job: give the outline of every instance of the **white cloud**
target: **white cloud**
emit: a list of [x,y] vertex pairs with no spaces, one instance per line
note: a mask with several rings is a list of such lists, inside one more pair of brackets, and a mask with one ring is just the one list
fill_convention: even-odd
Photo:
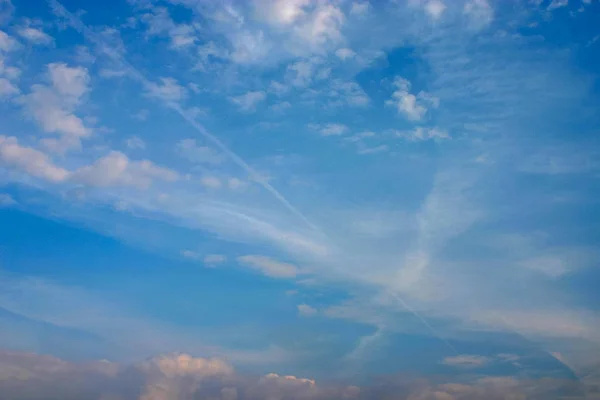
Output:
[[547,9],[550,10],[551,10],[567,6],[569,2],[569,0],[551,0],[553,1],[549,4]]
[[310,19],[296,27],[296,34],[308,44],[310,49],[318,52],[329,45],[335,44],[341,41],[342,38],[341,29],[345,19],[343,12],[333,4],[329,4],[325,2],[315,8]]
[[5,98],[7,98],[16,95],[20,93],[20,90],[7,79],[3,78],[0,78],[0,99]]
[[441,17],[446,8],[445,4],[440,0],[429,0],[425,5],[425,10],[426,12],[432,19],[437,20]]
[[430,128],[418,127],[411,131],[397,131],[396,136],[403,138],[407,140],[415,142],[420,141],[433,140],[438,141],[451,139],[450,135],[444,130],[436,128]]
[[317,310],[309,305],[305,304],[298,304],[297,308],[299,315],[304,316],[313,316],[317,314]]
[[230,55],[230,59],[234,62],[240,64],[254,64],[263,62],[268,55],[271,46],[269,42],[262,31],[254,32],[246,31],[239,33],[232,38],[232,42],[233,50]]
[[222,187],[222,183],[220,179],[214,176],[206,175],[200,178],[200,183],[204,186],[210,189],[218,189]]
[[289,88],[288,86],[277,81],[271,81],[270,85],[269,86],[269,92],[274,94],[278,96],[281,96],[289,92]]
[[456,356],[447,357],[442,360],[442,364],[457,367],[472,368],[481,367],[490,362],[491,360],[487,357],[475,355],[458,355]]
[[35,120],[46,133],[55,133],[59,135],[59,139],[49,138],[42,141],[50,150],[62,153],[69,149],[80,147],[80,139],[91,136],[91,129],[85,126],[84,122],[74,114],[75,109],[81,104],[82,98],[89,90],[89,76],[86,68],[78,67],[72,68],[62,63],[48,64],[48,77],[51,82],[51,86],[37,84],[32,86],[29,94],[21,96],[18,101],[24,106],[26,114]]
[[0,51],[7,52],[11,51],[17,48],[19,44],[16,40],[9,35],[3,31],[0,30]]
[[54,43],[54,39],[49,35],[39,29],[31,27],[24,27],[20,29],[19,28],[18,33],[21,37],[25,39],[31,43],[37,45],[43,45],[47,46]]
[[111,186],[132,186],[141,189],[149,188],[154,180],[158,180],[170,182],[176,181],[179,177],[177,173],[169,169],[157,166],[148,160],[138,161],[130,161],[127,156],[122,153],[116,151],[112,151],[107,155],[97,160],[94,164],[83,167],[74,172],[72,178],[74,181],[83,183],[92,186],[104,187]]
[[208,266],[212,266],[213,267],[219,264],[221,264],[227,261],[227,256],[220,254],[207,254],[203,259],[203,263]]
[[424,117],[428,110],[427,105],[436,108],[439,104],[439,100],[425,92],[421,92],[416,96],[410,93],[411,83],[407,80],[401,77],[396,77],[393,84],[397,88],[392,94],[392,98],[386,102],[386,105],[395,107],[399,113],[403,114],[410,120],[416,121],[420,120]]
[[146,23],[148,28],[146,32],[147,36],[164,36],[169,37],[172,48],[177,49],[183,48],[194,45],[197,40],[195,26],[184,24],[176,24],[171,18],[167,9],[163,7],[152,7],[149,12],[142,15],[141,20]]
[[238,178],[230,178],[227,183],[228,187],[233,190],[236,190],[244,187],[248,184]]
[[239,96],[230,97],[230,101],[238,106],[241,111],[247,112],[251,112],[255,111],[258,105],[263,102],[266,98],[265,92],[261,91],[251,91]]
[[295,278],[298,272],[297,267],[291,264],[284,263],[277,261],[265,256],[253,255],[247,255],[245,256],[241,256],[237,258],[238,262],[242,265],[259,271],[266,276],[274,278]]
[[19,78],[21,74],[21,70],[18,68],[11,66],[7,66],[4,61],[0,54],[0,76],[2,76],[11,81],[13,81]]
[[133,118],[139,121],[146,121],[150,113],[149,112],[147,109],[141,109],[136,113],[132,115],[132,119]]
[[347,132],[348,128],[346,125],[337,123],[329,123],[324,125],[316,124],[310,124],[309,127],[310,129],[318,131],[321,135],[326,136],[336,136],[341,135]]
[[370,5],[368,1],[364,1],[360,2],[353,2],[350,10],[350,14],[355,15],[364,15],[369,12],[370,6]]
[[272,111],[280,113],[292,107],[291,103],[287,101],[283,101],[274,104],[269,107]]
[[344,104],[355,107],[365,107],[369,105],[370,101],[369,97],[358,83],[351,81],[344,81],[335,79],[330,82],[330,87],[328,92],[328,96],[333,99],[329,104],[332,105],[340,105]]
[[464,14],[469,18],[470,22],[470,26],[476,29],[481,29],[485,27],[491,23],[495,14],[493,9],[487,0],[469,0],[464,7]]
[[357,152],[359,154],[374,154],[388,151],[389,150],[389,146],[385,145],[378,145],[380,146],[370,147],[363,147],[358,149]]
[[339,48],[335,53],[336,56],[343,61],[352,58],[356,56],[356,53],[352,50],[348,48]]
[[194,163],[218,165],[222,163],[225,159],[224,155],[210,147],[206,146],[198,146],[196,139],[183,139],[177,143],[176,150],[179,154]]
[[194,260],[199,260],[201,257],[200,253],[192,250],[187,249],[189,250],[182,250],[180,253],[183,257]]
[[304,9],[311,4],[312,0],[274,0],[266,3],[262,6],[265,8],[264,12],[268,22],[279,25],[288,25],[292,24],[301,18],[306,16],[307,10]]
[[58,167],[52,163],[48,156],[41,152],[32,148],[19,145],[17,138],[13,137],[8,137],[0,135],[0,161],[5,165],[26,173],[35,177],[54,182],[61,182],[66,180],[69,176],[69,172],[62,168]]
[[11,195],[3,193],[0,193],[0,207],[12,206],[13,205],[17,204],[17,203]]
[[304,60],[302,61],[298,61],[292,64],[287,67],[287,73],[286,80],[290,82],[293,86],[300,87],[305,87],[309,85],[312,81],[313,76],[315,67],[314,63],[309,61]]
[[158,98],[164,101],[171,102],[175,102],[183,100],[187,97],[187,92],[186,88],[178,84],[177,80],[173,78],[167,77],[160,78],[160,83],[150,83],[148,86],[148,94],[149,96]]
[[145,143],[140,137],[136,136],[132,136],[126,140],[126,145],[131,149],[145,149],[146,145]]

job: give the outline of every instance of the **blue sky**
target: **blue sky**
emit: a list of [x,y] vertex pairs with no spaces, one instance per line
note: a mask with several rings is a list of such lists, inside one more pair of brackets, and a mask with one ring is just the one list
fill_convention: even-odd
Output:
[[216,2],[199,0],[23,1],[0,0],[0,313],[1,347],[52,354],[69,359],[136,360],[170,351],[220,357],[243,370],[351,380],[400,371],[423,374],[538,377],[577,377],[598,367],[600,344],[599,250],[600,106],[598,75],[600,60],[600,4],[595,0],[538,0],[515,2],[426,0],[388,1],[267,0]]

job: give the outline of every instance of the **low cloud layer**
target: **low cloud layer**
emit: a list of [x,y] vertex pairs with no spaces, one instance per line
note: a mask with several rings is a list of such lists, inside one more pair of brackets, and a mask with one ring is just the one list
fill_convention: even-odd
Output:
[[397,376],[374,380],[372,384],[361,387],[351,385],[322,383],[309,379],[272,373],[262,376],[253,376],[236,373],[230,365],[221,360],[215,359],[196,358],[185,354],[174,354],[157,357],[132,365],[125,365],[104,361],[73,363],[49,356],[26,353],[3,351],[0,355],[0,392],[5,400],[181,400],[309,400],[376,399],[389,400],[396,399],[425,400],[526,399],[600,399],[599,386],[587,381],[587,385],[575,380],[549,378],[531,379],[519,379],[512,377],[473,377],[453,382],[437,377],[429,379]]

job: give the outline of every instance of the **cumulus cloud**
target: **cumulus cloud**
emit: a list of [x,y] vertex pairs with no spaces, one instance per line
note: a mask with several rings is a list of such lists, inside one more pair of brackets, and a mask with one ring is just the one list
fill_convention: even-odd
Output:
[[11,51],[17,48],[18,46],[18,42],[13,38],[5,32],[0,30],[0,51],[7,52]]
[[391,106],[397,109],[398,113],[405,115],[410,121],[417,121],[422,120],[429,108],[437,108],[439,104],[439,100],[436,98],[423,91],[416,95],[410,93],[411,85],[410,81],[401,77],[395,77],[393,84],[396,89],[392,94],[392,98],[386,101],[386,105]]
[[255,111],[258,105],[263,102],[266,98],[265,92],[261,91],[251,91],[242,95],[230,97],[230,101],[238,106],[241,111],[247,112],[251,112]]
[[274,278],[294,278],[298,273],[298,268],[291,264],[280,262],[265,256],[255,255],[244,255],[246,256],[241,256],[237,259],[240,264],[244,266],[261,272],[263,275]]
[[133,137],[128,138],[125,142],[128,148],[133,149],[145,149],[146,145],[145,143],[140,137],[136,136],[131,136]]
[[341,48],[337,50],[336,50],[335,54],[337,57],[343,61],[352,58],[356,56],[356,53],[352,50],[348,48]]
[[6,400],[45,400],[49,398],[58,398],[66,400],[196,400],[204,399],[219,400],[353,400],[405,399],[416,400],[490,400],[515,399],[544,400],[560,397],[574,399],[594,398],[594,384],[581,383],[576,380],[552,378],[530,379],[517,379],[513,377],[492,377],[463,379],[458,382],[443,378],[430,379],[397,375],[379,379],[373,384],[360,387],[347,384],[327,385],[312,379],[274,373],[259,376],[237,373],[231,365],[219,359],[196,357],[185,354],[173,354],[155,357],[142,362],[127,365],[105,361],[69,362],[53,357],[34,354],[2,351],[0,355],[0,390]]
[[131,186],[143,189],[149,188],[154,180],[159,180],[169,182],[176,181],[179,177],[177,173],[169,169],[158,166],[147,160],[137,161],[132,161],[125,155],[117,151],[112,151],[107,155],[97,160],[94,164],[80,168],[73,173],[72,179],[77,182],[83,183],[92,186],[102,187],[113,186]]
[[447,140],[451,138],[447,131],[436,128],[417,127],[413,130],[407,131],[395,131],[396,136],[405,139],[409,141],[416,142],[429,140],[433,140],[438,141]]
[[20,145],[17,138],[13,137],[8,137],[0,135],[0,162],[4,165],[38,178],[53,182],[61,182],[66,180],[70,176],[68,171],[53,164],[53,163],[47,155],[35,149]]
[[82,139],[91,136],[91,129],[84,124],[83,120],[73,113],[81,103],[83,97],[89,90],[89,77],[87,69],[82,67],[70,67],[63,63],[53,63],[48,65],[48,78],[51,84],[47,85],[36,84],[32,86],[29,94],[21,96],[17,101],[23,105],[26,115],[35,120],[46,133],[57,134],[58,138],[49,138],[41,141],[50,150],[61,153],[71,149],[80,147]]
[[5,98],[11,97],[20,93],[20,89],[7,79],[5,78],[0,78],[0,99]]

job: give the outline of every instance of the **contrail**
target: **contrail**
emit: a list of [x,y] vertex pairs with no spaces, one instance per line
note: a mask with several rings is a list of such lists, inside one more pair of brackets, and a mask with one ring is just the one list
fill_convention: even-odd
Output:
[[389,294],[395,298],[400,304],[415,316],[429,329],[430,329],[432,333],[457,355],[460,355],[454,346],[453,346],[440,334],[415,310],[406,303],[400,296],[393,292],[389,290]]
[[[222,141],[212,134],[203,126],[198,122],[176,102],[163,99],[163,104],[177,113],[187,122],[203,136],[217,147],[231,159],[235,163],[247,172],[253,181],[258,183],[271,194],[292,213],[298,217],[312,229],[321,233],[320,229],[313,224],[278,191],[261,177],[258,173],[239,156],[225,145]],[[151,91],[154,87],[154,83],[147,78],[136,68],[132,65],[120,54],[106,45],[104,41],[100,36],[87,26],[75,15],[69,11],[57,0],[47,0],[55,15],[60,16],[67,20],[70,26],[79,32],[85,37],[95,44],[109,57],[120,64],[128,72],[129,76],[133,78],[143,85],[145,89]]]

